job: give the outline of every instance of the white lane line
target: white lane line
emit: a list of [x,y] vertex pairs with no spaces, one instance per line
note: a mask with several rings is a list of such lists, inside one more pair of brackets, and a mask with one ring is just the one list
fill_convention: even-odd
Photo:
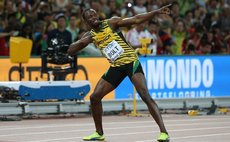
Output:
[[[214,133],[216,134],[212,134],[200,135],[188,136],[180,137],[176,137],[170,139],[172,140],[187,139],[191,138],[195,138],[208,137],[222,136],[229,135],[230,137],[230,133]],[[152,142],[153,140],[144,140],[142,141],[135,141],[138,142],[150,142],[151,141]],[[156,142],[156,139],[155,140]]]
[[[52,125],[54,124],[50,125],[46,124],[47,125],[43,125],[37,124],[40,126],[32,126],[26,127],[21,125],[13,127],[11,126],[1,126],[1,127],[0,131],[11,130],[16,130],[33,129],[40,129],[47,128],[64,127],[70,127],[87,126],[94,126],[94,123],[86,123],[82,124],[69,124]],[[218,121],[228,120],[227,121],[227,122],[230,121],[230,117],[226,117],[228,118],[214,118],[200,119],[195,118],[191,119],[185,119],[169,120],[165,120],[165,123],[172,122],[188,122],[205,121],[216,121],[218,119]],[[129,122],[131,121],[125,122],[111,122],[103,123],[103,125],[111,125],[128,124],[137,124],[150,123],[154,123],[154,120],[150,121],[139,121]],[[77,121],[75,122],[77,123]]]
[[191,136],[179,137],[171,138],[176,140],[177,139],[183,139],[192,138],[205,137],[211,137],[216,136],[229,135],[230,137],[230,133],[217,133],[213,134],[199,135]]
[[[96,129],[92,128],[94,129],[73,130],[59,131],[50,131],[34,132],[30,132],[20,133],[22,134],[16,133],[4,134],[0,135],[0,137],[7,137],[18,136],[35,135],[50,134],[63,133],[78,132],[82,132],[93,131]],[[146,128],[154,128],[159,126],[153,125],[148,125],[146,126],[134,126],[120,127],[116,127],[106,128],[105,126],[105,130],[114,130],[125,129],[129,129]],[[190,123],[180,124],[182,123],[178,124],[171,124],[167,125],[167,127],[184,126],[203,126],[213,124],[213,122],[202,122],[198,123]],[[230,120],[229,122],[215,122],[215,124],[224,124],[228,125],[230,124]]]
[[[223,129],[230,128],[230,125],[229,127],[225,126],[227,127],[217,127],[201,128],[188,129],[174,130],[168,130],[172,132],[191,131],[206,130],[219,129]],[[67,140],[80,139],[83,137],[67,137],[69,138],[65,138],[51,139],[41,140],[29,141],[25,141],[28,142],[49,142],[54,141]],[[160,131],[153,131],[151,132],[139,132],[131,133],[127,133],[113,134],[105,135],[105,137],[120,136],[132,135],[141,134],[156,133]],[[210,136],[212,135],[211,133]],[[141,142],[143,141],[138,141]],[[148,139],[147,141],[149,141]]]
[[0,141],[1,142],[16,142],[18,141],[13,141],[3,140],[5,141],[1,140]]

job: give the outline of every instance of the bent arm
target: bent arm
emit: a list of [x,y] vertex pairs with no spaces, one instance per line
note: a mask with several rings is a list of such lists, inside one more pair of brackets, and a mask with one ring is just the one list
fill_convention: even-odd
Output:
[[124,27],[136,24],[144,23],[143,22],[151,20],[156,14],[170,14],[170,11],[168,7],[172,6],[171,5],[171,4],[168,5],[164,6],[161,8],[157,10],[152,11],[145,13],[139,14],[132,17],[121,19],[123,18],[112,18],[111,20],[111,24],[115,27]]
[[67,52],[69,55],[73,55],[77,53],[79,51],[84,48],[90,43],[92,43],[92,39],[90,35],[88,34],[90,33],[86,33],[81,39],[71,44]]

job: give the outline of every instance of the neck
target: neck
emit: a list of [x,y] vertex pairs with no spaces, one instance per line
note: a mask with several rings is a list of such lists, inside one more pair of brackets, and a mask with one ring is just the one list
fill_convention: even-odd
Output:
[[99,24],[91,28],[95,31],[99,31],[100,30],[102,26],[102,22],[99,23]]
[[59,31],[63,32],[65,29],[66,28],[58,28]]
[[70,29],[75,30],[76,28],[76,26],[74,25],[70,25]]

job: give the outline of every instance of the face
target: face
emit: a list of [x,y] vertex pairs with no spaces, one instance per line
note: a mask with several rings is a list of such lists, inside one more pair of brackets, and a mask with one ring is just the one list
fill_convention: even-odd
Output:
[[65,28],[66,24],[66,22],[65,18],[59,18],[57,21],[57,23],[58,27],[63,28]]
[[149,27],[149,31],[151,31],[153,33],[157,33],[158,27],[156,24],[150,24]]
[[85,21],[90,27],[94,28],[98,28],[100,21],[99,20],[99,16],[96,12],[95,10],[91,9],[87,11],[86,11],[84,15],[85,19]]
[[193,17],[193,13],[191,12],[189,12],[186,16],[187,19],[192,19]]
[[136,26],[136,30],[139,31],[137,32],[144,31],[147,23],[145,22],[142,23]]
[[179,15],[179,5],[176,4],[172,6],[172,10],[174,15]]
[[213,33],[210,32],[206,35],[208,35],[208,41],[210,41],[210,43],[213,39]]
[[6,9],[6,10],[11,11],[13,10],[13,2],[11,1],[6,1],[6,7],[5,5]]
[[209,44],[208,44],[203,47],[201,48],[203,49],[201,49],[204,54],[208,54],[211,53],[211,48],[213,47]]
[[176,27],[177,32],[183,32],[184,30],[184,26],[183,22],[179,21],[178,20]]
[[32,27],[29,26],[25,27],[24,32],[26,33],[30,33],[31,32],[31,28]]
[[77,22],[77,20],[75,16],[71,16],[70,19],[70,25],[71,25],[75,26]]

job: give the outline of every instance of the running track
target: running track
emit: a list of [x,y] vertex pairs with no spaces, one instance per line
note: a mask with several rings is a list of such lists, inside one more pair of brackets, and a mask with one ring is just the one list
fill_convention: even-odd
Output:
[[[82,142],[81,137],[89,134],[94,131],[94,125],[91,117],[89,116],[70,118],[66,118],[32,119],[25,119],[21,121],[0,121],[0,142]],[[230,115],[197,116],[177,115],[168,114],[163,116],[164,120],[171,137],[171,142],[230,142]],[[159,130],[156,124],[151,117],[146,116],[138,117],[130,117],[123,115],[119,115],[115,116],[103,116],[103,120],[104,130],[106,138],[105,142],[152,142],[156,141],[156,137]]]

